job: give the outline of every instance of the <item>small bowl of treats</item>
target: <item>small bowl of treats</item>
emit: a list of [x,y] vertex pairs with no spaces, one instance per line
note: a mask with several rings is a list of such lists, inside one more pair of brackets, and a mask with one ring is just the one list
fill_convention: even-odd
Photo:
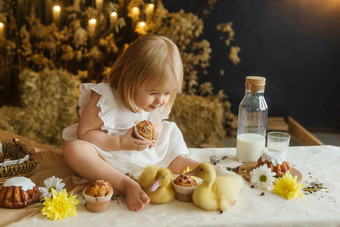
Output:
[[86,206],[89,211],[94,213],[98,213],[106,211],[109,207],[110,201],[113,194],[113,189],[110,183],[107,182],[103,180],[97,180],[97,181],[90,184],[90,186],[83,190],[83,195],[85,199],[86,203]]
[[175,179],[174,178],[173,184],[175,191],[175,198],[180,201],[187,202],[191,202],[192,200],[192,195],[194,190],[198,185],[202,183],[202,179],[198,178],[199,177],[190,176],[183,174],[179,174],[181,175],[174,175]]

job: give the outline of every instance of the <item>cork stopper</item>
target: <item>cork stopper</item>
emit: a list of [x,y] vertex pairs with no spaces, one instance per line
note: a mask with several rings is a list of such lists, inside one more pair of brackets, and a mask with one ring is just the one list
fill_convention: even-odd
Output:
[[264,90],[265,86],[266,77],[256,76],[247,76],[246,79],[246,90],[250,90],[253,93],[255,93],[261,90]]

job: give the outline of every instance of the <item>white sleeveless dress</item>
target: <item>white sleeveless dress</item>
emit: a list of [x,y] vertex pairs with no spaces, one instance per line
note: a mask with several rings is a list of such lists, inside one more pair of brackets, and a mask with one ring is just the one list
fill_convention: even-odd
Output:
[[[186,145],[181,132],[175,123],[166,121],[161,121],[168,118],[169,112],[166,112],[159,108],[152,112],[146,112],[142,110],[138,113],[134,113],[128,109],[115,98],[115,91],[112,91],[109,85],[105,83],[95,84],[86,83],[80,85],[79,110],[80,116],[91,98],[91,90],[101,95],[96,107],[100,107],[99,117],[103,120],[103,124],[100,129],[110,135],[122,136],[138,122],[144,120],[148,120],[154,123],[163,122],[163,131],[156,146],[147,149],[143,151],[130,150],[110,151],[103,150],[100,146],[94,145],[101,157],[122,173],[130,173],[137,177],[147,165],[155,165],[163,167],[167,167],[179,154],[188,154],[188,149]],[[63,134],[63,139],[69,141],[77,139],[77,123],[64,129]]]

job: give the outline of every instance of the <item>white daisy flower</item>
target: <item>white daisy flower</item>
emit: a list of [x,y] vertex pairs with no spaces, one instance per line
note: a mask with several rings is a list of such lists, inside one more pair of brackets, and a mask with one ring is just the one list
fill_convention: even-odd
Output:
[[64,189],[65,183],[61,183],[62,179],[58,178],[57,178],[54,176],[51,177],[46,179],[45,178],[44,183],[45,187],[39,187],[39,191],[43,194],[41,196],[42,198],[46,197],[51,198],[51,190],[52,188],[56,190],[57,194],[58,193]]
[[271,169],[266,166],[268,165],[264,165],[252,170],[250,173],[251,178],[250,179],[250,183],[256,187],[257,188],[265,189],[267,190],[271,190],[273,186],[273,183],[275,180],[274,176],[277,174],[275,172],[271,172]]

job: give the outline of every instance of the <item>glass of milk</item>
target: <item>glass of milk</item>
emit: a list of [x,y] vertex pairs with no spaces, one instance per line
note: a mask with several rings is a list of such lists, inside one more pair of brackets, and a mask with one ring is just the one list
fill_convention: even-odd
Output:
[[282,132],[269,132],[267,138],[267,145],[268,151],[278,152],[280,153],[286,158],[288,148],[289,148],[290,139],[290,135],[288,133]]

